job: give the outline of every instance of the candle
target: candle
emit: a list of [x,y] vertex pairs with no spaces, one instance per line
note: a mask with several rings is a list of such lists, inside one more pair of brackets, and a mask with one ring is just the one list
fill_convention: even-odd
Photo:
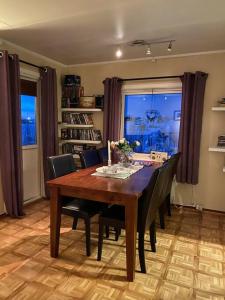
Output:
[[108,142],[108,166],[111,166],[111,145],[109,139]]

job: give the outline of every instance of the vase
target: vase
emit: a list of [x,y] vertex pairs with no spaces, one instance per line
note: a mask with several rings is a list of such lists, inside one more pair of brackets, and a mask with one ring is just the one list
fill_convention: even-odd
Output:
[[131,165],[131,161],[129,155],[130,154],[125,153],[122,151],[118,149],[117,148],[117,152],[116,150],[118,164],[122,166],[123,167],[129,167]]

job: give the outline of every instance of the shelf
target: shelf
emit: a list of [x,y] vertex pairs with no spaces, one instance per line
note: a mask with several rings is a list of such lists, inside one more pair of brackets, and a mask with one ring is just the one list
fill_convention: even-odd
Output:
[[213,152],[225,152],[225,147],[210,147],[208,150],[208,151]]
[[212,107],[212,111],[225,111],[225,106],[220,106],[222,107],[217,106],[219,107]]
[[90,144],[97,145],[102,143],[102,141],[97,141],[85,140],[81,140],[69,139],[67,140],[62,140],[61,139],[60,144],[68,143],[81,144]]
[[101,112],[102,110],[103,109],[93,108],[62,108],[61,111],[64,112]]
[[84,125],[80,124],[73,124],[64,123],[60,124],[61,127],[68,128],[93,128],[94,126],[95,125],[90,125],[82,124]]

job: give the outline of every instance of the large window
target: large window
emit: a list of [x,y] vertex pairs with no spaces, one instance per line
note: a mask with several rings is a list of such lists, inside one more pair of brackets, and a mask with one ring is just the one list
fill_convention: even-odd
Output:
[[173,92],[159,93],[155,93],[137,94],[129,94],[125,95],[124,112],[124,137],[131,142],[135,140],[140,141],[141,145],[134,150],[137,152],[149,153],[151,151],[164,151],[169,153],[170,155],[178,151],[178,143],[180,123],[181,99],[181,92]]
[[25,95],[21,95],[21,107],[22,127],[22,145],[25,146],[36,145],[37,143],[37,138],[36,117],[36,97],[34,96]]

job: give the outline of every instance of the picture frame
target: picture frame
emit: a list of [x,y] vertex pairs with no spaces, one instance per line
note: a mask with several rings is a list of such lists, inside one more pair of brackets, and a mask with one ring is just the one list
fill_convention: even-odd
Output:
[[181,117],[181,111],[180,110],[176,110],[175,112],[174,110],[174,116],[173,117],[174,121],[180,121]]

